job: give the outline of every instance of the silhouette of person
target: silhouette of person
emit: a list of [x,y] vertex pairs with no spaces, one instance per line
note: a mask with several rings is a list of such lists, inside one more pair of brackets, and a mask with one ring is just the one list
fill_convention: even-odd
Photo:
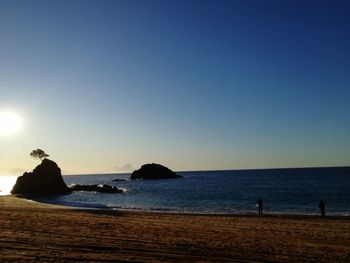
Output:
[[261,198],[260,197],[257,201],[258,214],[261,215],[263,214],[263,202]]
[[320,200],[319,204],[319,208],[321,213],[321,216],[324,217],[325,215],[325,204],[323,200]]

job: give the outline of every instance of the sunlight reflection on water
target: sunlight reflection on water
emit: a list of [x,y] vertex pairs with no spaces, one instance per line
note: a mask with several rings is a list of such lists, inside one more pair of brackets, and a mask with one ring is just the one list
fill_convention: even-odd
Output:
[[17,176],[0,176],[0,195],[10,195],[10,191],[11,191],[13,187],[16,182],[17,178]]

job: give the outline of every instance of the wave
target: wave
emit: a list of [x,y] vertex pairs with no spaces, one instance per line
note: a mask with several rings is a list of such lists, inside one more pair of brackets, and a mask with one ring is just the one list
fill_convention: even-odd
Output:
[[110,209],[107,205],[103,204],[95,203],[88,203],[71,201],[67,202],[66,201],[62,201],[50,198],[35,198],[34,201],[51,204],[57,205],[61,205],[70,207],[81,208],[103,209]]

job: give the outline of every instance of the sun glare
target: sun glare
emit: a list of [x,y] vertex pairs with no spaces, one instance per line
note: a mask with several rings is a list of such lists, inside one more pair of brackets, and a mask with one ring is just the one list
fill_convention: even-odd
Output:
[[21,130],[22,126],[22,121],[19,115],[13,112],[6,111],[4,112],[0,112],[0,135],[6,136],[10,136],[17,133]]
[[9,195],[13,187],[16,182],[17,178],[17,176],[0,176],[0,195]]

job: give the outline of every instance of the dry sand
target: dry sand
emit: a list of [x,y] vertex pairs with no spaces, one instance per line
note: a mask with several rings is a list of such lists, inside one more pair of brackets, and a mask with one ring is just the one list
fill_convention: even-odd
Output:
[[13,197],[0,197],[0,262],[16,261],[35,262],[44,261],[61,262],[74,261],[119,262],[128,261],[135,262],[156,261],[172,262],[350,262],[350,218],[292,217],[290,216],[216,216],[140,213],[114,212],[90,210],[76,210],[31,202]]

